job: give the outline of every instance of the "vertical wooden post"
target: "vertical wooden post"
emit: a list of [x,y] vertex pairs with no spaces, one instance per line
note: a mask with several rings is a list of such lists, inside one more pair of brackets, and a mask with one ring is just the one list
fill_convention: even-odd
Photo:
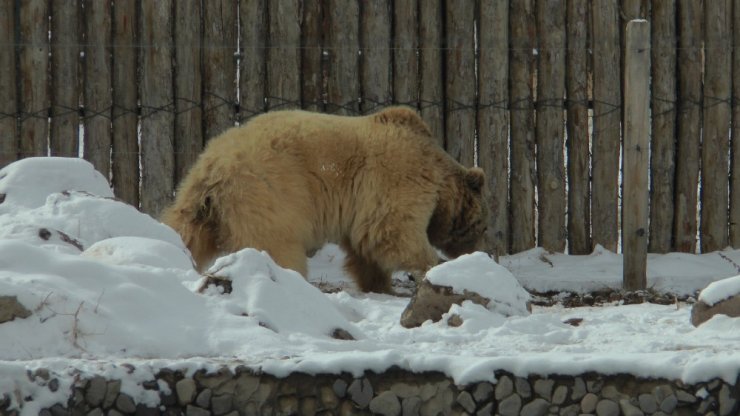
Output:
[[652,32],[652,82],[651,105],[652,109],[651,184],[649,247],[649,252],[664,253],[673,250],[673,239],[676,139],[676,113],[675,109],[676,95],[676,5],[674,0],[666,0],[653,3],[651,24]]
[[111,91],[112,84],[111,39],[111,3],[106,1],[86,2],[85,13],[86,28],[85,67],[84,103],[86,110],[84,125],[85,130],[84,153],[84,158],[92,163],[95,168],[106,178],[110,178],[111,133],[111,123],[113,98]]
[[420,12],[419,20],[420,76],[420,106],[422,117],[429,126],[434,137],[440,145],[444,146],[444,86],[442,77],[443,65],[441,49],[442,45],[443,28],[440,23],[444,17],[443,13],[442,0],[424,0],[419,3]]
[[511,245],[512,254],[535,247],[535,128],[533,98],[534,61],[533,52],[536,45],[536,32],[531,30],[535,19],[534,0],[522,0],[510,2],[510,27],[511,47],[509,67],[510,81],[511,157],[510,161],[511,171],[510,187]]
[[79,0],[53,0],[51,4],[51,53],[52,67],[51,71],[52,93],[52,102],[50,148],[51,155],[60,156],[78,156],[79,150],[79,95],[78,70],[80,58],[80,22],[78,18],[80,7]]
[[390,103],[392,95],[391,82],[391,39],[392,35],[390,3],[386,0],[377,0],[373,1],[362,2],[360,30],[360,40],[362,51],[361,68],[360,72],[362,101],[360,110],[364,114],[374,112]]
[[393,61],[392,76],[393,98],[394,102],[415,108],[419,107],[419,62],[418,58],[419,48],[418,30],[419,26],[418,4],[417,0],[393,0],[394,33],[392,37],[393,41]]
[[479,43],[480,47],[478,88],[479,92],[478,125],[479,155],[479,164],[486,174],[489,202],[488,229],[486,233],[486,250],[498,256],[508,253],[510,240],[508,188],[509,164],[509,113],[507,108],[509,92],[509,23],[508,18],[509,6],[507,1],[481,2],[480,9],[480,18]]
[[329,18],[329,29],[327,34],[328,66],[327,95],[328,99],[327,112],[345,115],[355,115],[359,113],[360,84],[359,69],[359,3],[352,1],[348,2],[336,0],[329,0],[327,11]]
[[8,46],[0,47],[0,85],[4,86],[0,91],[0,139],[0,169],[17,159],[19,150],[17,110],[17,93],[16,86],[18,82],[16,78],[16,49],[17,41],[15,37],[15,23],[14,2],[5,1],[0,3],[0,44]]
[[301,28],[301,60],[302,104],[303,108],[312,111],[324,111],[324,87],[323,48],[323,0],[303,0],[303,18]]
[[692,0],[678,0],[678,95],[676,171],[681,173],[676,176],[674,226],[675,247],[678,251],[692,253],[696,252],[697,216],[697,192],[699,177],[702,109],[701,104],[702,100],[703,40],[703,3]]
[[733,19],[733,61],[732,65],[733,71],[732,78],[733,91],[732,96],[734,100],[732,110],[732,146],[730,204],[730,245],[734,248],[740,248],[740,0],[734,0],[733,7],[734,18]]
[[48,4],[46,0],[28,0],[15,3],[20,5],[20,45],[19,61],[20,104],[21,110],[24,114],[20,122],[20,157],[41,156],[47,155],[48,145],[47,141],[48,133],[48,115],[50,104],[50,97],[48,85],[49,46],[48,39]]
[[549,251],[563,252],[565,248],[565,167],[563,150],[564,114],[562,105],[565,94],[565,64],[566,48],[565,15],[566,8],[564,0],[537,1],[537,19],[536,24],[539,41],[538,52],[536,133],[537,157],[538,236],[538,245]]
[[141,50],[141,74],[140,97],[142,109],[141,130],[141,159],[142,171],[141,208],[144,212],[157,216],[173,197],[174,185],[174,151],[172,140],[174,133],[174,109],[172,37],[172,0],[162,0],[155,2],[143,2],[141,20],[141,42],[144,46]]
[[237,22],[237,4],[235,0],[209,0],[203,2],[204,25],[203,58],[204,67],[203,76],[204,92],[204,125],[206,141],[233,126],[235,122],[236,80]]
[[175,63],[176,67],[175,76],[175,135],[173,141],[175,153],[175,184],[179,183],[185,176],[203,148],[202,99],[202,63],[201,59],[202,45],[202,11],[200,2],[176,0],[174,11],[174,21]]
[[300,71],[301,67],[301,56],[300,43],[302,14],[300,0],[269,1],[269,20],[268,31],[269,29],[267,56],[267,103],[268,111],[278,109],[299,108],[301,97]]
[[599,244],[612,251],[617,251],[618,233],[619,173],[621,108],[620,40],[618,0],[593,0],[592,5],[593,87],[593,99],[594,100],[592,146],[592,236],[594,244]]
[[566,79],[567,111],[568,199],[568,250],[570,254],[589,254],[592,250],[590,231],[590,151],[589,146],[590,138],[588,126],[589,69],[588,38],[588,0],[567,0],[567,30]]
[[115,194],[120,199],[136,207],[139,207],[139,180],[140,176],[139,165],[138,127],[137,104],[138,95],[137,74],[137,0],[116,0],[114,4],[113,31],[113,92],[112,133],[112,182]]
[[264,0],[241,0],[239,4],[240,16],[241,57],[239,68],[239,87],[240,95],[239,100],[240,106],[239,121],[243,122],[253,116],[266,111],[266,76],[265,72],[267,31],[267,7]]
[[704,95],[704,119],[702,140],[701,209],[701,252],[708,252],[723,249],[728,245],[728,188],[727,183],[729,175],[727,157],[729,149],[731,81],[731,39],[732,13],[730,0],[705,1],[705,48]]
[[628,23],[626,30],[625,60],[624,163],[624,186],[622,211],[623,215],[622,231],[623,239],[623,285],[626,290],[646,289],[646,275],[648,227],[648,175],[650,116],[650,26],[646,20],[633,20]]
[[475,42],[474,36],[475,9],[475,2],[448,0],[446,8],[445,65],[446,106],[445,111],[445,147],[448,153],[454,158],[466,166],[471,166],[475,164],[475,131],[476,105]]

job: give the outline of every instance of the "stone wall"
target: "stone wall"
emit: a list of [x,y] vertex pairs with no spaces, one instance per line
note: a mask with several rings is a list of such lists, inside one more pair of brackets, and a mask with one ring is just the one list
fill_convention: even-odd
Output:
[[[399,415],[500,415],[507,416],[572,415],[589,414],[603,416],[634,415],[709,415],[727,416],[740,414],[740,378],[733,385],[717,380],[690,385],[666,380],[640,379],[630,375],[604,376],[597,374],[587,374],[579,376],[517,377],[504,372],[496,372],[497,384],[483,382],[462,386],[456,385],[443,374],[433,372],[417,374],[395,369],[380,374],[368,373],[358,378],[348,374],[322,375],[293,374],[285,378],[256,373],[247,368],[223,369],[215,373],[197,372],[188,378],[180,371],[162,370],[152,379],[141,384],[141,388],[156,392],[160,400],[159,407],[152,408],[136,403],[132,397],[121,393],[121,380],[107,380],[101,377],[82,378],[74,382],[67,403],[60,403],[42,411],[42,415],[184,415],[188,416],[215,415],[343,415],[366,414]],[[29,379],[40,386],[53,390],[60,387],[58,376],[42,370],[28,375]],[[10,397],[0,397],[0,415],[19,415],[18,410],[10,410]]]

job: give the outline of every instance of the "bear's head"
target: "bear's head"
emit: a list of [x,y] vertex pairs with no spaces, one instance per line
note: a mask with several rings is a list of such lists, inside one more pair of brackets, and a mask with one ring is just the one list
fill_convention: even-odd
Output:
[[442,192],[427,229],[427,233],[430,243],[450,258],[455,258],[461,255],[480,250],[488,220],[488,210],[484,195],[485,176],[483,171],[479,168],[469,168],[455,173],[450,179],[451,184]]

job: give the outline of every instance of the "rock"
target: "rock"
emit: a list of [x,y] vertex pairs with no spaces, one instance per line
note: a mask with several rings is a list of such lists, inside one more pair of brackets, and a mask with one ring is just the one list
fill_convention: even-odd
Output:
[[494,389],[492,383],[482,382],[475,387],[473,391],[473,397],[475,401],[479,403],[484,402],[488,400],[492,397]]
[[103,377],[99,376],[94,376],[90,381],[86,391],[86,399],[87,403],[93,407],[100,406],[105,398],[107,387],[107,381]]
[[522,408],[522,402],[521,398],[517,395],[510,395],[505,399],[499,402],[498,407],[498,413],[502,416],[519,416],[520,412]]
[[462,407],[469,413],[473,413],[476,408],[476,404],[471,394],[466,391],[462,391],[456,398],[457,403]]
[[333,384],[332,387],[333,391],[336,395],[336,396],[340,398],[344,398],[346,394],[347,390],[347,382],[341,379],[337,379]]
[[278,406],[277,406],[279,410],[278,414],[290,415],[297,414],[298,410],[298,405],[299,403],[297,397],[293,396],[285,396],[279,398],[278,402]]
[[736,294],[728,298],[711,305],[702,300],[700,295],[699,300],[693,305],[691,313],[691,322],[694,326],[698,326],[710,319],[717,314],[722,314],[731,317],[740,317],[740,294]]
[[419,414],[422,402],[420,398],[416,397],[410,397],[402,400],[402,416],[415,416]]
[[491,301],[475,293],[466,291],[465,295],[454,293],[451,287],[441,286],[434,285],[425,278],[418,286],[416,291],[405,310],[403,311],[400,323],[406,328],[412,328],[420,326],[423,322],[430,320],[437,323],[453,304],[461,305],[466,299],[485,307]]
[[493,414],[493,403],[488,403],[476,413],[476,416],[492,416]]
[[541,398],[536,398],[531,402],[525,405],[521,410],[520,416],[543,416],[547,414],[550,406],[550,404],[548,401]]
[[196,385],[194,380],[189,378],[184,378],[176,383],[175,388],[177,395],[179,403],[183,406],[192,403],[195,396],[197,390]]
[[192,405],[188,405],[185,412],[185,416],[210,416],[211,414],[209,411]]
[[595,394],[591,393],[587,393],[581,400],[581,409],[582,413],[592,413],[595,411],[599,398]]
[[16,296],[0,296],[0,324],[10,321],[16,318],[24,319],[30,316],[31,312],[18,302]]
[[732,393],[730,388],[727,384],[723,384],[723,385],[719,392],[719,416],[726,416],[732,414],[735,409],[737,404],[737,400],[732,397]]
[[116,400],[116,408],[124,413],[134,413],[136,410],[136,405],[132,398],[125,394],[119,394]]
[[316,399],[312,397],[306,397],[300,401],[300,408],[298,414],[303,415],[311,416],[316,414],[318,408]]
[[554,384],[554,380],[548,379],[540,379],[534,382],[534,390],[537,395],[541,397],[547,401],[550,401]]
[[396,416],[401,414],[401,404],[399,401],[397,396],[390,391],[385,391],[370,401],[369,408],[372,413],[387,416]]
[[496,385],[495,392],[495,400],[499,401],[509,396],[513,393],[514,388],[513,383],[510,377],[506,376],[502,376],[498,381]]
[[562,405],[566,401],[568,394],[568,387],[564,385],[560,385],[555,388],[552,397],[552,403],[556,405]]
[[560,408],[559,415],[562,416],[578,416],[580,413],[580,405],[576,404],[574,404],[561,409]]
[[212,395],[212,389],[205,389],[198,394],[197,395],[195,401],[196,405],[202,408],[210,408],[211,401]]
[[668,414],[673,413],[678,403],[677,397],[673,393],[663,399],[660,404],[660,410]]
[[641,410],[649,414],[655,413],[658,409],[658,403],[654,395],[648,394],[642,394],[638,396],[638,402]]
[[[619,401],[619,406],[623,415],[626,416],[644,416],[644,412],[639,408],[635,406],[627,399],[623,399]],[[649,412],[652,413],[654,412]]]
[[596,412],[597,416],[620,416],[620,409],[618,404],[611,400],[605,399],[599,401],[596,407]]
[[574,381],[573,392],[572,390],[571,399],[574,400],[579,400],[584,397],[587,392],[586,389],[586,385],[582,377],[576,377]]
[[373,397],[373,389],[371,383],[365,378],[361,379],[355,379],[352,383],[347,390],[347,392],[352,401],[360,408],[363,409],[367,407]]
[[319,389],[319,394],[321,402],[325,408],[331,409],[335,409],[339,404],[339,399],[333,389],[327,386],[324,386]]
[[213,396],[211,399],[211,409],[214,415],[222,415],[232,410],[233,397],[228,394],[227,395]]
[[114,405],[118,396],[120,392],[121,384],[121,380],[112,380],[107,383],[106,394],[102,404],[103,409],[107,409]]
[[395,395],[401,399],[403,399],[419,395],[420,391],[419,387],[415,385],[411,385],[403,382],[399,382],[392,385],[390,389]]
[[531,397],[532,393],[532,388],[529,382],[525,379],[520,377],[515,377],[514,383],[516,391],[522,398],[527,399]]

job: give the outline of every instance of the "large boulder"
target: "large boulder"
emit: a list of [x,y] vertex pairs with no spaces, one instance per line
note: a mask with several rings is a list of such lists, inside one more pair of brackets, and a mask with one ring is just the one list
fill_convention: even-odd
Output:
[[698,301],[693,305],[691,316],[691,321],[694,326],[698,326],[710,319],[717,314],[722,314],[731,317],[740,317],[740,275],[714,282],[709,285],[700,293]]

